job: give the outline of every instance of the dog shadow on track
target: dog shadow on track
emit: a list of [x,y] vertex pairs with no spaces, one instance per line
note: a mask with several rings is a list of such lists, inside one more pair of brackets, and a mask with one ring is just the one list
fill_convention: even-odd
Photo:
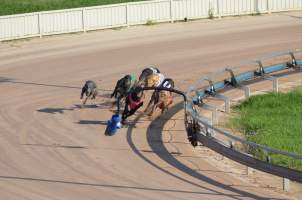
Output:
[[111,99],[109,98],[111,98],[111,94],[109,93],[102,93],[104,94],[99,94],[98,97],[103,98]]
[[77,122],[76,123],[83,125],[107,125],[107,121],[92,120],[80,120]]
[[4,77],[0,77],[0,83],[11,82],[15,79]]
[[52,108],[50,107],[38,109],[37,111],[40,112],[52,114],[60,113],[58,114],[64,114],[65,111],[73,111],[79,109],[108,109],[112,108],[112,106],[111,102],[101,102],[103,103],[91,104],[85,104],[87,105],[79,104],[74,104],[73,106],[67,107],[62,107]]
[[41,112],[52,114],[56,114],[57,113],[62,114],[66,111],[71,111],[75,109],[72,108],[42,108],[44,109],[40,109],[36,111]]
[[46,144],[30,143],[25,143],[27,144],[23,144],[21,145],[28,146],[42,147],[51,148],[61,148],[76,149],[86,149],[89,147],[85,146],[73,145],[69,145],[53,144]]

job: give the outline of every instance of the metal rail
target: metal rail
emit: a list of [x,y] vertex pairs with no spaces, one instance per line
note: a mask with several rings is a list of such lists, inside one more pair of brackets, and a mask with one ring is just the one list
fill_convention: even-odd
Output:
[[217,152],[235,161],[247,166],[278,176],[284,177],[285,178],[302,183],[302,173],[299,171],[292,169],[272,164],[266,161],[259,160],[247,154],[242,153],[224,145],[220,143],[220,141],[215,138],[207,137],[206,135],[202,134],[198,134],[197,137],[198,141],[202,142],[204,145]]
[[[188,101],[185,105],[186,121],[186,125],[189,141],[190,139],[193,146],[197,145],[196,141],[200,142],[217,152],[229,158],[247,166],[257,169],[279,176],[300,182],[302,182],[302,173],[296,170],[280,166],[270,163],[270,158],[265,161],[260,160],[251,156],[246,153],[243,153],[235,149],[232,144],[228,146],[211,134],[212,133],[217,133],[226,137],[231,141],[235,141],[253,148],[261,150],[267,154],[272,153],[281,155],[296,159],[302,160],[302,155],[282,151],[249,141],[239,137],[227,131],[221,129],[214,126],[211,121],[206,119],[196,111],[195,106],[202,106],[203,100],[210,96],[218,96],[220,91],[222,91],[229,87],[234,88],[242,88],[242,83],[258,79],[263,80],[273,80],[274,90],[278,90],[276,77],[270,75],[272,74],[281,72],[285,70],[301,70],[302,66],[302,59],[296,59],[294,54],[302,52],[302,50],[295,50],[297,51],[285,52],[280,52],[267,56],[263,57],[259,60],[252,61],[241,63],[233,67],[229,67],[225,69],[204,77],[195,82],[188,90],[186,94]],[[289,61],[284,63],[280,63],[268,66],[263,66],[263,60],[272,59],[279,56],[288,56]],[[251,64],[258,65],[258,69],[243,72],[235,76],[232,70],[237,70],[244,66]],[[230,76],[222,81],[215,82],[210,78],[223,73],[228,73]],[[204,83],[205,83],[202,87],[198,87]],[[187,127],[188,125],[194,127]]]
[[268,152],[284,155],[290,157],[297,159],[301,159],[302,161],[302,155],[286,152],[272,148],[246,140],[239,137],[227,131],[219,129],[220,128],[215,127],[202,119],[202,118],[199,117],[198,114],[194,114],[190,112],[190,109],[187,109],[187,113],[189,114],[200,123],[207,126],[207,128],[212,130],[216,132],[214,133],[218,133],[227,137],[235,141],[251,146],[261,149],[262,149]]
[[[198,90],[198,85],[201,85],[202,82],[208,81],[211,77],[231,71],[233,71],[242,67],[250,64],[254,64],[259,65],[259,71],[248,71],[237,76],[234,78],[238,79],[237,82],[242,82],[262,77],[264,75],[273,73],[287,69],[295,67],[301,67],[302,65],[302,60],[298,60],[293,56],[297,53],[302,52],[302,48],[301,50],[298,50],[286,52],[280,52],[264,56],[260,59],[250,61],[242,62],[239,64],[232,67],[228,67],[224,69],[216,71],[216,72],[206,76],[198,80],[191,86],[189,88],[186,94],[187,96],[191,96],[189,94],[194,91]],[[287,56],[291,57],[292,60],[289,66],[287,63],[283,63],[275,65],[270,66],[263,68],[264,72],[264,74],[258,73],[262,70],[261,69],[263,66],[261,62],[262,60],[262,62],[269,59],[280,56]],[[219,83],[215,83],[215,88],[220,83],[220,87],[216,88],[216,90],[219,90],[221,86],[222,82],[217,82]],[[229,80],[225,80],[229,82],[232,77],[230,75]]]
[[185,93],[179,90],[171,88],[159,87],[143,87],[142,90],[156,90],[160,91],[162,90],[172,92],[180,95],[184,98],[184,102],[187,102],[187,97]]

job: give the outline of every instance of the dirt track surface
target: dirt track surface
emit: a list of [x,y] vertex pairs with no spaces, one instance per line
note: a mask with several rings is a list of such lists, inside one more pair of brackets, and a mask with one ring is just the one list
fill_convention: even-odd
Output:
[[[203,158],[205,156],[188,144],[183,124],[182,104],[177,100],[168,113],[152,121],[148,118],[140,115],[135,116],[130,120],[137,125],[121,129],[118,134],[112,137],[105,137],[104,132],[106,122],[113,113],[109,111],[108,96],[117,79],[128,73],[134,73],[138,75],[144,66],[157,65],[165,75],[174,79],[178,88],[184,90],[198,78],[221,67],[234,64],[243,60],[256,58],[266,53],[301,48],[302,40],[302,13],[284,13],[277,15],[232,18],[214,21],[197,21],[185,23],[165,24],[150,27],[140,26],[127,29],[58,36],[5,43],[0,44],[0,199],[63,199],[221,199],[288,199],[289,197],[266,188],[255,186],[239,178],[240,174],[217,168]],[[96,106],[90,105],[84,108],[79,107],[80,102],[79,98],[81,85],[88,79],[96,80],[101,90]]]

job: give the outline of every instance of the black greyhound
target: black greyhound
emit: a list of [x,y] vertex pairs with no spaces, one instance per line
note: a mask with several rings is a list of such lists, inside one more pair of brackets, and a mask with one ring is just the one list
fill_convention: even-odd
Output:
[[113,98],[113,96],[116,100],[113,104],[113,105],[119,101],[118,103],[124,100],[124,99],[131,90],[136,84],[136,77],[133,75],[127,75],[117,81],[115,88],[112,94],[111,93],[111,98]]
[[[167,109],[167,107],[170,103],[170,102],[166,102],[166,99],[171,102],[172,104],[172,96],[171,92],[164,91],[162,92],[158,90],[155,90],[152,95],[150,100],[145,110],[146,113],[149,109],[151,106],[151,111],[147,114],[150,116],[153,114],[154,110],[156,107],[160,107],[162,110],[162,112]],[[170,78],[166,78],[161,84],[159,87],[168,88],[173,89],[175,85],[173,79]],[[161,97],[165,96],[164,97],[166,98],[159,98]]]
[[87,80],[82,88],[80,100],[81,98],[82,100],[85,93],[86,97],[85,100],[84,98],[83,104],[86,104],[86,102],[91,96],[91,99],[95,99],[98,93],[97,88],[97,86],[95,82],[91,80]]

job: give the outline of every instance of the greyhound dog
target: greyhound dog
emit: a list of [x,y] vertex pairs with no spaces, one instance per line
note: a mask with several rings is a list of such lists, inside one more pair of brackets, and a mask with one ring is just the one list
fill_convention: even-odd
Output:
[[143,97],[143,91],[141,87],[138,86],[136,87],[128,93],[128,94],[125,101],[125,107],[122,114],[122,124],[125,124],[126,119],[132,115],[142,106],[143,106],[143,100],[142,95]]
[[[124,99],[127,95],[132,89],[136,84],[136,77],[133,75],[127,75],[117,81],[115,88],[112,94],[111,93],[111,98],[113,98],[113,96],[116,100],[113,104],[113,105],[122,101],[124,100]],[[119,102],[117,102],[118,100]],[[118,105],[119,107],[119,104]]]
[[[173,103],[172,93],[169,91],[161,90],[163,91],[155,90],[153,93],[145,111],[146,113],[151,107],[151,111],[148,114],[148,116],[152,116],[153,113],[156,108],[160,108],[162,110],[162,114],[165,110],[168,110],[168,106]],[[167,78],[158,86],[164,88],[168,88],[173,89],[174,87],[174,82],[171,78]]]
[[146,77],[144,86],[151,87],[159,87],[163,82],[165,78],[163,74],[159,73],[158,74],[154,74],[150,75],[147,77]]
[[151,75],[155,74],[159,74],[160,72],[160,70],[158,68],[154,67],[148,67],[150,68],[145,68],[142,72],[139,77],[139,83],[144,85],[145,87],[147,77],[149,77]]
[[81,98],[82,100],[85,93],[86,97],[83,102],[83,105],[85,105],[88,99],[88,98],[95,99],[98,93],[97,86],[95,82],[91,80],[88,80],[88,82],[87,80],[82,88],[82,90],[80,100]]

